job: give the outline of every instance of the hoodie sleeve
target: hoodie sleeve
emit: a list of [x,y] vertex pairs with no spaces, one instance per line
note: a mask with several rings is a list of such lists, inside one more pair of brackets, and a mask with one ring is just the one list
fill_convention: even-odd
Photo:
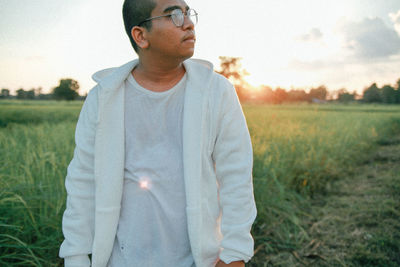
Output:
[[65,267],[74,266],[78,267],[90,266],[90,261],[88,256],[91,252],[92,248],[94,229],[94,216],[95,212],[94,199],[94,154],[95,132],[97,117],[97,107],[98,105],[97,92],[96,86],[89,94],[82,107],[76,128],[75,135],[75,141],[76,145],[73,158],[68,167],[65,185],[67,193],[66,208],[63,216],[62,225],[63,234],[65,239],[61,245],[59,253],[60,257],[65,258]]
[[221,248],[220,259],[226,263],[242,260],[246,262],[253,256],[254,242],[250,232],[251,228],[256,216],[256,208],[253,194],[252,173],[253,158],[251,140],[244,115],[234,88],[228,81],[224,79],[224,84],[225,88],[219,107],[216,140],[213,153],[213,157],[215,164],[217,178],[219,185],[219,192],[220,206],[222,210],[221,232],[223,236],[221,243]]

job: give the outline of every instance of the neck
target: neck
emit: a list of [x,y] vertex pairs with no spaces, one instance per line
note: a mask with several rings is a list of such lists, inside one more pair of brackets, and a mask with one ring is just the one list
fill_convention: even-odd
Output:
[[156,60],[152,60],[145,58],[140,57],[139,62],[132,72],[132,74],[137,82],[142,86],[147,89],[153,91],[165,91],[171,88],[180,81],[184,74],[185,74],[185,70],[182,62],[164,61]]

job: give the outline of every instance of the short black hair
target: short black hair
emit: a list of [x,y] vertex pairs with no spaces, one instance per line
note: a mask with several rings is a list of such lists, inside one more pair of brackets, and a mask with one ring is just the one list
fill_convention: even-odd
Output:
[[[157,3],[153,0],[125,0],[124,2],[122,11],[123,15],[123,19],[125,27],[125,30],[134,49],[138,53],[139,48],[134,40],[131,35],[131,29],[138,24],[143,21],[147,19],[151,16],[151,13],[156,6]],[[152,23],[149,21],[142,24],[142,26],[148,30],[151,30]]]

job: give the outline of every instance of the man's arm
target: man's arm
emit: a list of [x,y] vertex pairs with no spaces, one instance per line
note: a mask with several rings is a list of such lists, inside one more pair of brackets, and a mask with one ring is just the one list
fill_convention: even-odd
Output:
[[222,211],[221,226],[221,230],[223,237],[221,244],[222,250],[219,257],[225,263],[230,263],[236,261],[242,261],[247,262],[253,255],[254,242],[250,232],[251,228],[256,216],[256,210],[253,193],[252,174],[253,155],[250,137],[242,110],[235,91],[232,85],[226,81],[224,81],[227,87],[222,98],[223,99],[219,110],[217,131],[213,154],[213,159],[215,163],[216,173],[219,186],[219,198]]
[[235,261],[228,264],[224,263],[223,261],[219,260],[216,265],[215,267],[244,267],[245,265],[246,264],[242,261]]
[[91,254],[94,230],[94,214],[95,210],[94,203],[94,152],[95,132],[97,116],[97,89],[90,90],[90,92],[82,108],[76,128],[75,137],[75,141],[76,145],[73,158],[67,169],[67,175],[65,183],[67,193],[66,208],[63,217],[62,228],[65,239],[62,244],[59,253],[60,257],[65,258],[65,266],[90,266],[88,254]]

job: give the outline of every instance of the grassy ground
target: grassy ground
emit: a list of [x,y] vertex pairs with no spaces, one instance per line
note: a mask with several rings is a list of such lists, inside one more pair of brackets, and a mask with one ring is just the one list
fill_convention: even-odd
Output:
[[[382,169],[370,167],[387,162],[380,159],[388,156],[366,157],[376,149],[377,143],[386,144],[388,149],[394,145],[393,133],[400,131],[400,106],[347,105],[329,105],[279,106],[245,105],[244,109],[252,138],[254,153],[254,189],[258,213],[253,229],[256,246],[256,254],[249,266],[292,266],[301,265],[332,266],[365,264],[360,260],[382,263],[390,258],[384,252],[393,252],[399,245],[392,238],[399,230],[395,220],[387,214],[398,215],[395,193],[398,187],[398,176],[390,181],[390,171],[386,176],[376,175],[367,179],[362,174],[365,167],[359,167],[362,160],[376,173]],[[62,260],[57,257],[59,246],[63,239],[61,231],[61,219],[65,206],[65,193],[64,182],[67,166],[72,156],[74,145],[73,133],[82,102],[0,101],[0,266],[62,266]],[[374,231],[365,230],[367,226],[358,226],[357,230],[364,231],[370,235],[360,234],[360,238],[367,237],[359,246],[341,248],[346,245],[345,240],[354,240],[348,227],[366,222],[364,215],[373,218],[381,218]],[[355,204],[354,200],[346,197],[357,190],[348,186],[357,183],[364,186],[369,181],[375,181],[376,187],[363,191],[365,199],[378,200],[380,204]],[[343,237],[333,237],[340,226]],[[340,209],[347,206],[355,208],[344,213]],[[351,250],[354,256],[350,258],[347,250]],[[367,212],[357,215],[364,207]],[[347,223],[338,219],[348,218]],[[386,156],[390,152],[379,152]],[[367,258],[362,252],[369,253]]]
[[31,125],[43,123],[58,123],[67,121],[76,123],[83,101],[48,101],[24,100],[26,101],[18,100],[2,100],[0,103],[0,128],[4,128],[11,124],[27,124]]
[[264,245],[259,245],[254,261],[250,266],[400,266],[400,136],[389,139],[381,140],[379,147],[365,158],[362,164],[340,179],[330,185],[326,193],[316,195],[311,199],[309,208],[302,219],[302,227],[306,233],[306,237],[298,248],[284,248],[271,253],[265,253]]

